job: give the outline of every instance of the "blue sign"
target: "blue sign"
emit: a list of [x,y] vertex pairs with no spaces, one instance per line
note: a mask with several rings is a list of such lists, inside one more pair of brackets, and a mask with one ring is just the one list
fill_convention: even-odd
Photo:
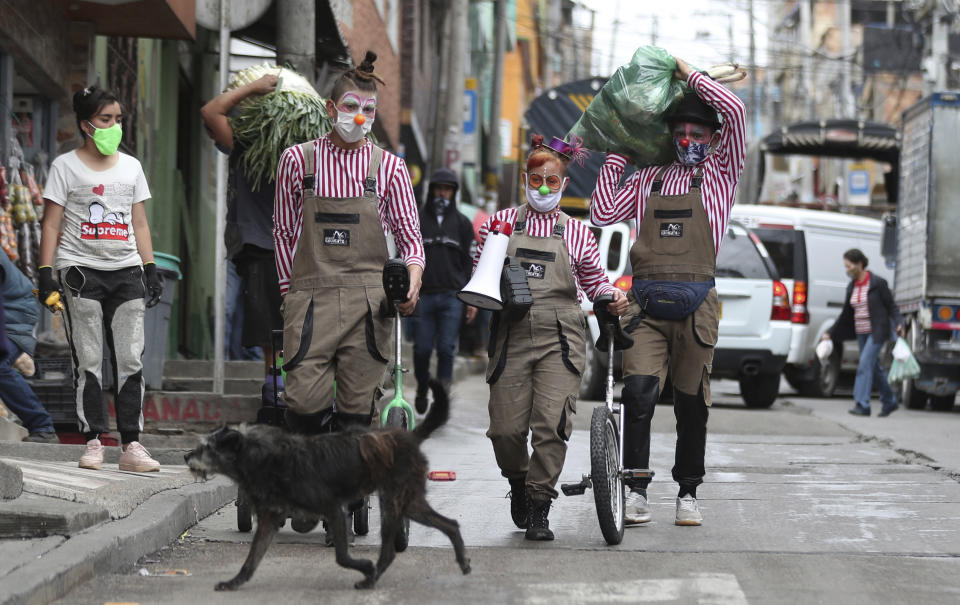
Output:
[[850,170],[848,174],[849,186],[849,191],[850,195],[865,195],[870,193],[870,175],[868,171],[864,170]]
[[464,91],[465,95],[463,133],[466,134],[475,134],[477,129],[478,103],[477,91],[474,89],[467,89]]

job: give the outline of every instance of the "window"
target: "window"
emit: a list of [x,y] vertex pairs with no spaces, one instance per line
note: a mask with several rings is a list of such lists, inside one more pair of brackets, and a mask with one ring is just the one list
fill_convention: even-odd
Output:
[[771,279],[772,275],[764,259],[746,228],[739,225],[731,225],[723,242],[717,258],[716,277],[723,277],[751,279]]
[[801,241],[802,232],[791,229],[765,228],[756,228],[752,231],[760,238],[769,254],[781,278],[786,279],[805,279],[802,273],[806,273],[801,266],[803,258]]

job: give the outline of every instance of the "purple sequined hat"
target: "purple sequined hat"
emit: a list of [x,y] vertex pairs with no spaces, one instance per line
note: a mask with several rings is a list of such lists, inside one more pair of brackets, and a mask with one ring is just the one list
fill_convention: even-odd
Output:
[[562,139],[553,136],[552,139],[547,146],[548,147],[569,160],[572,159],[572,153],[573,149],[571,145]]
[[578,137],[573,137],[572,144],[554,136],[548,145],[544,145],[554,151],[561,156],[568,160],[574,160],[582,166],[587,155],[587,151],[582,148],[582,140]]

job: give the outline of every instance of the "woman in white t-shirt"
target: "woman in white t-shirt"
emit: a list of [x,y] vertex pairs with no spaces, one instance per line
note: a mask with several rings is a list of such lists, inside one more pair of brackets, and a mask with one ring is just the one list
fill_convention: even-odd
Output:
[[144,388],[141,359],[144,349],[144,309],[159,302],[163,287],[154,262],[151,238],[143,202],[151,197],[139,160],[120,152],[122,108],[114,95],[93,86],[74,94],[73,105],[83,142],[82,147],[57,157],[52,163],[44,192],[45,206],[39,261],[39,297],[54,312],[58,303],[51,295],[56,292],[62,296],[65,325],[73,359],[78,419],[87,443],[78,465],[83,468],[101,469],[104,451],[99,436],[109,431],[108,407],[102,393],[103,330],[111,350],[116,390],[116,423],[122,442],[119,470],[139,472],[159,471],[159,464],[138,441],[143,427],[142,407]]

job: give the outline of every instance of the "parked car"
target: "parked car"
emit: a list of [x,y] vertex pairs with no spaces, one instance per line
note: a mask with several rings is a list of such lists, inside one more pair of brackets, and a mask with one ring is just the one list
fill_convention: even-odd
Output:
[[[717,260],[717,288],[721,306],[719,336],[713,367],[713,376],[739,380],[745,403],[751,407],[766,407],[772,404],[778,394],[779,378],[790,347],[792,332],[789,303],[786,286],[777,280],[776,268],[762,243],[742,225],[732,222]],[[632,240],[630,228],[623,224],[591,228],[597,238],[602,262],[611,281],[624,290],[628,290],[633,281],[629,263],[629,250]],[[592,347],[600,332],[592,311],[592,303],[584,300],[583,307],[590,331],[587,354],[587,365],[581,385],[581,398],[594,400],[603,398],[607,369],[607,356]],[[619,352],[614,359],[615,375],[622,371]]]
[[773,404],[779,393],[780,376],[786,362],[792,339],[791,313],[788,290],[777,274],[776,268],[762,242],[742,224],[731,220],[717,258],[716,273],[716,286],[720,304],[719,338],[715,348],[711,376],[739,380],[742,399],[748,407],[765,408]]
[[784,374],[790,385],[805,396],[828,397],[834,394],[842,372],[855,373],[860,353],[855,342],[849,341],[842,347],[836,347],[833,355],[826,364],[821,364],[815,353],[815,348],[823,333],[832,326],[841,311],[849,278],[845,274],[841,255],[850,248],[860,248],[869,259],[869,270],[893,283],[893,271],[887,267],[881,254],[882,222],[872,218],[819,210],[759,205],[736,204],[731,217],[747,226],[760,238],[771,257],[782,281],[791,295],[792,338]]

